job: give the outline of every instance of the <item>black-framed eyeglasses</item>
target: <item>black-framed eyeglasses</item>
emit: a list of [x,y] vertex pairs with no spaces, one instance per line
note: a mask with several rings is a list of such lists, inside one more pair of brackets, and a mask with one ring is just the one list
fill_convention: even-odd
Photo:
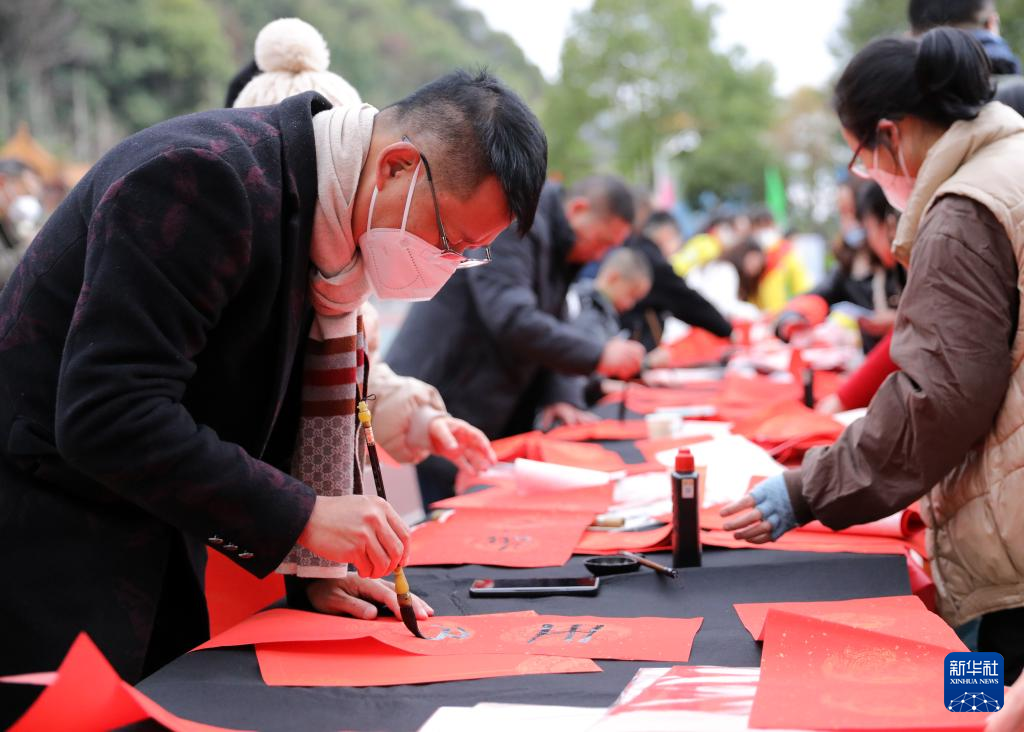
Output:
[[860,159],[860,155],[866,146],[866,142],[860,142],[853,155],[847,167],[848,172],[853,175],[864,180],[870,180],[871,176],[869,170]]
[[[482,256],[467,256],[466,252],[461,253],[453,249],[444,228],[430,166],[422,151],[420,151],[420,158],[425,171],[433,202],[440,239],[442,256],[457,259],[456,269],[467,269],[483,265],[492,261],[490,245],[482,247]],[[404,135],[402,140],[414,145],[409,137]]]

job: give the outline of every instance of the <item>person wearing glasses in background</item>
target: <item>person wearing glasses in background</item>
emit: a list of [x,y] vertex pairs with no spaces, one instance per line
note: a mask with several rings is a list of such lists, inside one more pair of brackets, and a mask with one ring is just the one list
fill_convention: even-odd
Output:
[[[314,91],[292,96],[275,106],[210,111],[174,119],[133,135],[102,158],[49,219],[0,295],[0,550],[10,590],[0,594],[0,675],[56,668],[79,631],[87,632],[126,681],[134,682],[205,639],[208,629],[202,583],[207,544],[257,576],[307,563],[309,557],[355,566],[362,577],[382,578],[408,554],[409,532],[400,517],[373,493],[353,494],[360,475],[354,409],[365,359],[357,311],[367,297],[428,299],[462,266],[487,260],[483,248],[512,224],[530,230],[546,174],[547,142],[537,118],[517,96],[490,74],[447,74],[380,112],[369,105],[334,108]],[[31,700],[0,689],[0,728]],[[430,609],[417,600],[417,613],[424,618]]]
[[992,98],[989,61],[980,44],[964,31],[938,27],[919,37],[874,40],[853,58],[836,85],[835,103],[845,138],[852,151],[851,172],[876,180],[895,209],[902,211],[892,249],[910,273],[897,312],[890,356],[901,370],[889,375],[869,405],[866,416],[848,427],[833,446],[809,450],[800,469],[761,483],[746,498],[724,509],[738,538],[762,544],[813,518],[836,530],[886,517],[921,499],[939,613],[955,628],[979,617],[978,650],[1002,653],[1007,684],[1017,678],[1024,664],[1024,502],[1020,473],[1024,460],[1024,320],[1019,286],[1024,272],[1024,118]]

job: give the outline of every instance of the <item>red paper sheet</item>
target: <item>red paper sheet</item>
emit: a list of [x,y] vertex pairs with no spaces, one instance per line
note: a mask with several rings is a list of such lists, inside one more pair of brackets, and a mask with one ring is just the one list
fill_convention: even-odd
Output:
[[494,440],[491,444],[498,460],[504,462],[512,462],[517,458],[529,458],[532,445],[539,439],[543,439],[544,434],[538,430]]
[[801,455],[813,446],[832,444],[842,432],[843,426],[829,416],[820,414],[795,401],[774,403],[734,423],[733,432],[744,436],[767,450],[777,453],[778,458],[791,458]]
[[250,574],[218,552],[209,549],[205,578],[205,592],[209,614],[211,634],[216,634],[236,624],[247,617],[267,607],[286,595],[282,574],[272,573],[261,580]]
[[407,653],[370,638],[360,640],[282,643],[256,646],[256,653],[263,679],[268,686],[346,686],[361,687],[386,686],[539,674],[600,672],[601,668],[590,659],[549,656],[484,654],[446,656],[441,658]]
[[733,533],[722,530],[702,530],[701,541],[706,546],[736,549],[759,549],[829,553],[892,554],[906,555],[908,542],[892,538],[835,533],[829,534],[798,529],[788,532],[776,541],[765,544],[754,544],[734,538]]
[[[493,441],[492,446],[499,460],[505,462],[512,462],[518,458],[522,458],[564,465],[611,471],[621,470],[624,466],[623,460],[617,453],[595,444],[582,444],[577,440],[596,439],[633,439],[621,438],[589,437],[589,432],[580,431],[581,437],[571,437],[572,433],[568,431],[578,428],[559,428],[546,435],[535,431]],[[611,422],[609,427],[601,428],[602,422],[595,425],[583,425],[579,427],[610,430],[625,430],[631,433],[637,432],[635,427],[623,428],[621,423]],[[560,430],[566,430],[564,438],[559,439],[554,435]],[[640,421],[639,425],[645,429],[641,436],[646,436],[646,425]]]
[[[654,388],[637,385],[631,385],[625,396],[626,404],[630,411],[640,414],[650,414],[661,408],[714,405],[723,388],[722,381],[707,381],[705,382],[692,382],[681,388]],[[619,402],[622,398],[621,393],[616,393],[602,399],[602,404]]]
[[[307,642],[349,640],[372,637],[385,633],[394,625],[399,634],[404,627],[396,618],[382,618],[374,620],[367,620],[282,608],[275,608],[257,614],[203,643],[194,650],[203,650],[225,647],[292,642]],[[495,616],[526,617],[537,617],[534,611],[495,614]],[[462,620],[462,616],[432,618],[430,622],[447,623]]]
[[532,510],[458,509],[445,521],[430,521],[413,528],[409,565],[477,564],[514,567],[536,567],[561,566],[567,562],[584,531],[594,519],[594,512],[573,513]]
[[620,455],[599,445],[550,439],[544,439],[537,442],[535,449],[529,458],[549,463],[613,472],[621,470],[626,466]]
[[929,611],[915,595],[822,602],[796,602],[737,604],[734,607],[742,623],[755,640],[764,640],[764,626],[769,611],[783,611],[830,622],[879,632],[913,641],[937,646],[952,651],[968,651],[966,647],[953,630],[937,615]]
[[8,677],[0,680],[9,683],[41,683],[47,687],[35,702],[11,728],[11,732],[50,732],[54,730],[75,729],[105,730],[117,728],[151,718],[173,732],[212,732],[225,729],[186,720],[172,714],[123,681],[88,636],[82,632],[74,642],[57,672],[52,674],[28,674],[18,677]]
[[516,509],[520,510],[574,512],[584,512],[596,515],[606,512],[613,501],[614,487],[610,485],[553,491],[521,491],[514,485],[504,485],[463,494],[435,502],[430,508]]
[[390,618],[371,621],[290,610],[276,609],[261,613],[202,645],[196,650],[236,645],[339,641],[354,641],[369,637],[404,652],[425,656],[455,656],[471,654],[547,655],[581,658],[686,662],[694,639],[703,618],[611,618],[588,616],[537,615],[531,612],[441,617],[432,618],[418,624],[427,640],[413,637],[400,621]]
[[767,619],[759,685],[749,722],[752,728],[832,729],[861,730],[983,729],[985,713],[956,713],[945,710],[943,698],[945,657],[949,649],[773,609]]
[[707,331],[700,328],[693,328],[686,336],[665,346],[670,359],[669,366],[676,368],[684,368],[721,363],[723,358],[735,347],[731,340],[718,337]]
[[605,440],[609,441],[622,440],[633,440],[646,438],[648,434],[646,424],[643,420],[604,420],[598,422],[558,427],[546,433],[546,438],[570,441]]
[[659,528],[643,531],[586,531],[572,553],[584,555],[609,555],[618,553],[622,551],[643,552],[649,552],[671,548],[671,524]]
[[379,640],[407,652],[425,655],[444,656],[481,653],[545,655],[599,659],[680,662],[688,660],[693,640],[701,625],[703,618],[614,618],[583,616],[501,614],[468,616],[432,619],[420,624],[421,631],[429,640],[416,639],[399,623],[390,623],[374,636]]

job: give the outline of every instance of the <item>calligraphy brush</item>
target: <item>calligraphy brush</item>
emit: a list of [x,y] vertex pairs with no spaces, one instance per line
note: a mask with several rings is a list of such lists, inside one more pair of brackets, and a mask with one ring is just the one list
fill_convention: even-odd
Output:
[[[385,491],[379,458],[372,429],[372,416],[362,396],[362,390],[359,388],[358,418],[364,430],[371,467],[378,496],[386,501],[387,497]],[[418,626],[408,581],[403,568],[400,564],[395,570],[395,587],[402,621],[414,636],[421,638],[425,638]]]

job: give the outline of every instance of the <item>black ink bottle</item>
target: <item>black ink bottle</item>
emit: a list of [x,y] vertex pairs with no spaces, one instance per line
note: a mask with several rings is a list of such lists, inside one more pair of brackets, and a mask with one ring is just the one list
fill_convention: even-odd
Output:
[[700,493],[699,488],[699,475],[696,471],[693,455],[686,449],[680,449],[676,457],[674,470],[671,475],[672,489],[673,523],[672,541],[673,549],[673,567],[701,567],[701,550],[699,512]]

